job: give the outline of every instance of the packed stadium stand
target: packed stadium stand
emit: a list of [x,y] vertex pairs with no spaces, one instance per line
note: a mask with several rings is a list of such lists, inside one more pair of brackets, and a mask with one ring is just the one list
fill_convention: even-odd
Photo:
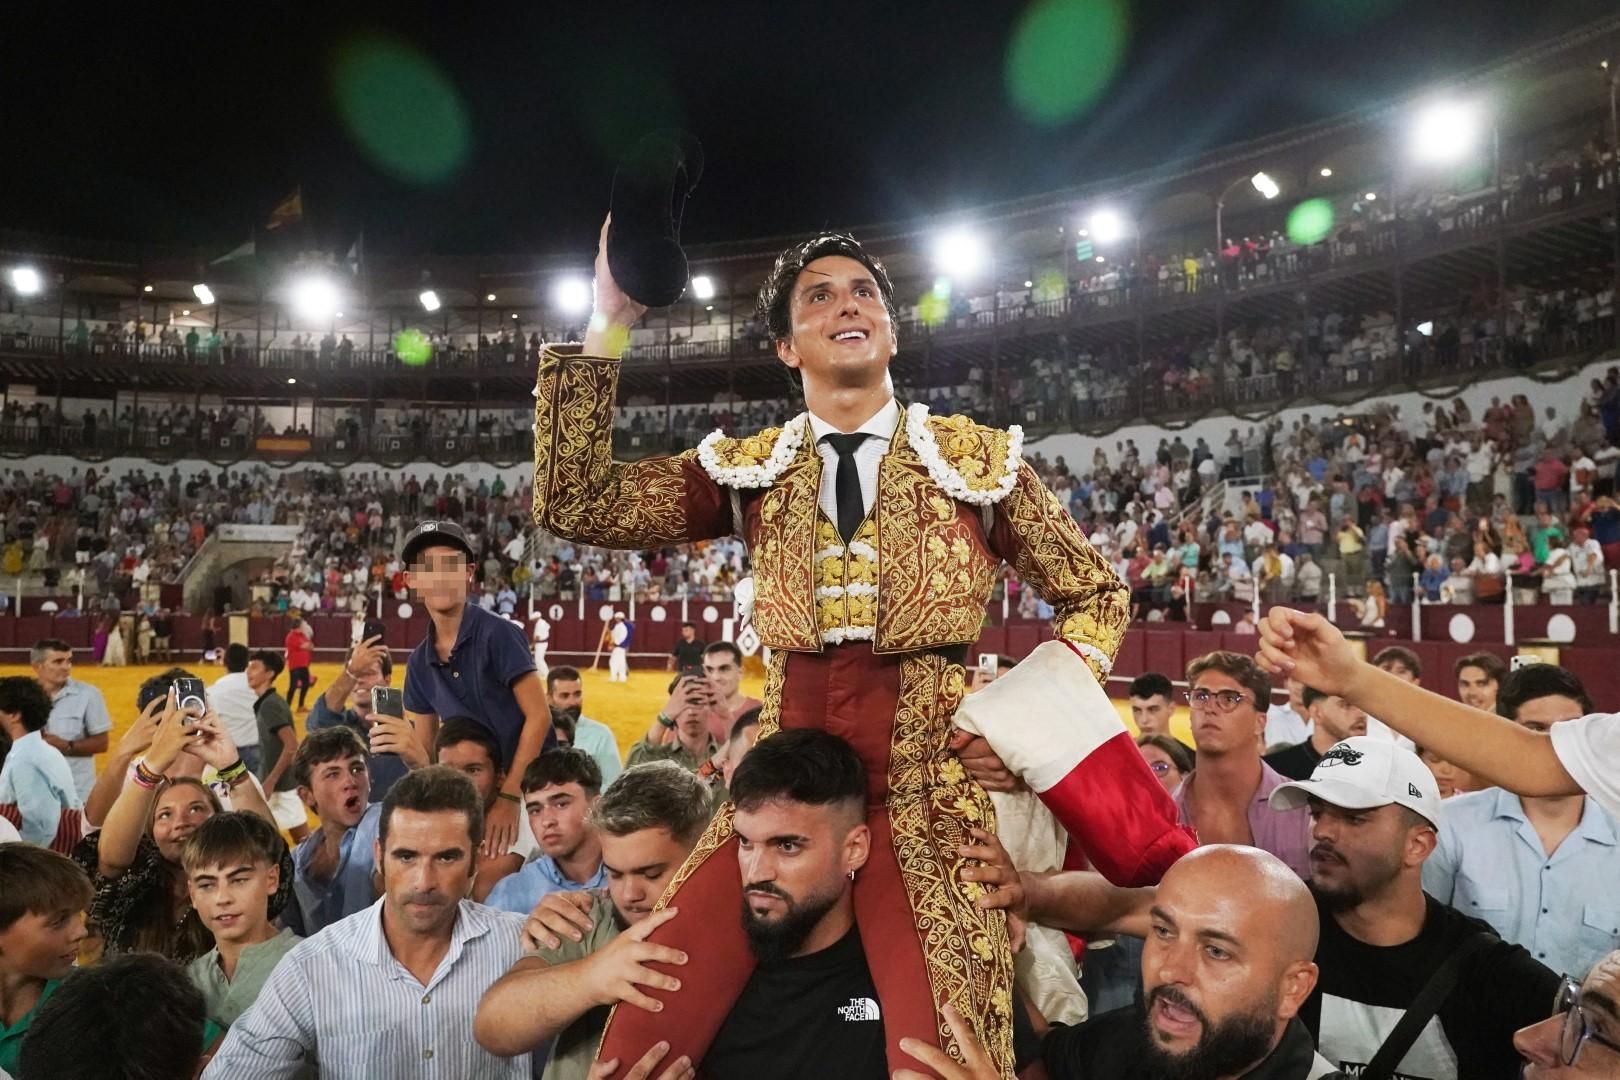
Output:
[[[1358,632],[1435,649],[1542,639],[1568,644],[1615,631],[1620,508],[1614,501],[1620,418],[1615,296],[1620,266],[1620,168],[1604,97],[1555,50],[1481,73],[1470,86],[1514,85],[1513,110],[1499,118],[1498,153],[1428,170],[1405,164],[1389,120],[1417,103],[1408,100],[1139,174],[934,221],[860,230],[893,271],[901,304],[894,375],[900,398],[1024,429],[1026,456],[1131,587],[1138,624],[1115,671],[1176,670],[1161,625],[1184,624],[1187,656],[1248,632],[1266,604],[1318,605]],[[580,315],[554,298],[584,267],[573,257],[271,259],[0,234],[0,264],[36,266],[45,285],[35,296],[9,291],[0,314],[0,514],[6,523],[0,577],[0,653],[14,652],[47,630],[91,650],[120,618],[135,657],[161,639],[188,650],[223,638],[226,612],[253,617],[252,639],[274,642],[288,610],[312,615],[321,651],[344,648],[355,612],[385,616],[396,647],[421,635],[394,551],[419,518],[462,520],[476,539],[482,603],[506,615],[555,623],[554,653],[590,652],[614,606],[644,611],[649,656],[684,618],[742,619],[731,601],[749,558],[735,541],[630,554],[573,548],[529,526],[530,393],[540,342],[578,337]],[[632,333],[616,420],[617,452],[628,457],[688,449],[715,428],[742,432],[787,421],[802,405],[753,312],[753,295],[785,237],[691,249],[694,286]],[[1009,573],[992,602],[980,650],[1022,655],[1046,634],[1042,604]],[[309,282],[325,282],[325,310],[310,311]],[[932,250],[942,229],[958,241],[949,253]]]

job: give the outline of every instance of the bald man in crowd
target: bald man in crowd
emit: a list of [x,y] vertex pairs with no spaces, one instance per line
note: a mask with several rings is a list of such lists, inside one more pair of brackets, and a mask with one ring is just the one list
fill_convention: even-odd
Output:
[[[1324,1080],[1342,1075],[1316,1053],[1311,1037],[1298,1015],[1318,979],[1313,959],[1319,930],[1315,904],[1305,883],[1280,858],[1247,846],[1213,845],[1190,852],[1172,866],[1156,889],[1117,889],[1095,874],[1023,875],[1021,884],[1004,884],[984,900],[1046,925],[1063,926],[1083,911],[1083,921],[1144,938],[1142,1002],[1095,1017],[1075,1027],[1054,1027],[1044,1040],[1043,1058],[1051,1080],[1155,1080],[1170,1075],[1246,1080]],[[933,1047],[902,1042],[902,1048],[950,1080],[986,1080],[997,1075],[967,1039],[968,1029],[954,1015],[950,1019],[969,1058],[966,1069]],[[896,1076],[916,1080],[921,1074],[902,1072]]]

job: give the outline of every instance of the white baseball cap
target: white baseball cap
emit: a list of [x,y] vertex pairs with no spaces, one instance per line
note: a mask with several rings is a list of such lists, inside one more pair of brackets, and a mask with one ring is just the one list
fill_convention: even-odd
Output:
[[1438,827],[1441,799],[1435,778],[1416,753],[1388,740],[1371,736],[1357,736],[1339,742],[1325,752],[1308,779],[1281,783],[1269,796],[1269,805],[1278,811],[1302,807],[1313,797],[1338,808],[1355,810],[1374,809],[1392,804],[1405,806]]

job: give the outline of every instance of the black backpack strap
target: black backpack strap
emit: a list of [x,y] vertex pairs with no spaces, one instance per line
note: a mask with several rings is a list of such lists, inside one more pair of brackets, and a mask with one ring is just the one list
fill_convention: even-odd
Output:
[[1397,1066],[1456,986],[1464,963],[1501,939],[1490,933],[1478,932],[1465,940],[1432,975],[1360,1075],[1359,1080],[1391,1080]]

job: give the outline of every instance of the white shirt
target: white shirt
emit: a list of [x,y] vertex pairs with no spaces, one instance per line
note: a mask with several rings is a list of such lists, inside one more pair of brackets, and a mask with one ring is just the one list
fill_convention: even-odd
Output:
[[534,639],[537,644],[543,644],[549,642],[551,630],[550,624],[543,618],[538,618],[534,626],[533,633]]
[[629,629],[623,622],[617,622],[611,628],[610,635],[612,643],[615,648],[622,648],[629,636]]
[[[864,508],[869,513],[875,502],[880,461],[888,451],[901,416],[897,402],[892,398],[878,412],[854,431],[870,435],[854,451]],[[836,477],[839,456],[832,446],[821,441],[825,435],[840,433],[838,429],[811,413],[807,413],[811,434],[823,463],[818,505],[830,521],[836,524],[838,520]]]
[[1581,788],[1612,815],[1620,816],[1620,713],[1594,714],[1575,720],[1554,724],[1549,731],[1554,750],[1566,770]]
[[421,1077],[449,1080],[528,1080],[531,1074],[530,1054],[503,1059],[483,1050],[472,1036],[473,1017],[484,992],[520,958],[522,917],[461,900],[449,950],[424,986],[394,957],[382,930],[383,899],[294,946],[275,968],[253,1005],[232,1027],[203,1076],[209,1080],[291,1080],[305,1074],[306,1063],[317,1063],[322,1080],[402,1080]]
[[8,819],[0,817],[0,844],[23,842],[21,835]]
[[257,696],[248,684],[245,672],[225,674],[208,688],[207,699],[220,718],[232,740],[238,748],[259,746],[260,742],[258,726],[254,708]]

